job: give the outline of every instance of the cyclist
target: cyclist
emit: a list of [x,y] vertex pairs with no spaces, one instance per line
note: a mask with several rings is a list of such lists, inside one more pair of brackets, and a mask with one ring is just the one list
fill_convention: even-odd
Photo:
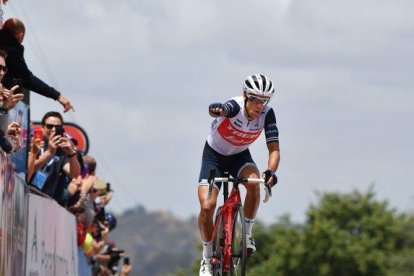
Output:
[[[198,221],[203,250],[200,271],[200,275],[211,275],[212,242],[213,228],[213,218],[220,184],[216,183],[212,192],[210,201],[205,199],[208,192],[208,180],[211,168],[215,168],[217,177],[222,176],[223,172],[229,172],[232,176],[239,177],[260,178],[260,173],[250,154],[248,147],[258,138],[264,128],[267,146],[269,152],[267,174],[271,176],[267,183],[270,187],[276,184],[277,180],[275,173],[278,167],[280,159],[278,130],[274,111],[268,104],[274,93],[274,85],[268,77],[260,74],[255,74],[247,77],[243,86],[243,95],[231,99],[224,103],[212,103],[209,107],[209,113],[214,119],[203,151],[202,162],[199,179],[198,195],[200,204],[200,210]],[[252,236],[252,229],[260,201],[260,195],[259,184],[245,183],[246,193],[244,205],[247,238],[246,245],[249,255],[256,251],[254,240]]]

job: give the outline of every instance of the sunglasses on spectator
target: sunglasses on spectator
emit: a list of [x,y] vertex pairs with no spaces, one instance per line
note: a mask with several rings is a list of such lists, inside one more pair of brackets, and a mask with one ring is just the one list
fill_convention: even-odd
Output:
[[0,65],[0,71],[3,71],[5,74],[8,70],[8,68],[6,66]]
[[252,96],[247,97],[248,101],[250,101],[255,104],[261,104],[265,105],[271,100],[268,98],[260,98]]
[[59,127],[63,125],[46,124],[45,124],[45,127],[49,130],[54,129],[52,128],[56,127],[54,128]]

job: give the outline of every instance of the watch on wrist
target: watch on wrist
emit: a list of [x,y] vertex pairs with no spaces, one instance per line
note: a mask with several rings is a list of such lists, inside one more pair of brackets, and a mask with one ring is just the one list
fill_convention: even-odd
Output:
[[75,149],[74,152],[72,154],[68,154],[67,157],[70,158],[74,157],[77,153],[77,152]]

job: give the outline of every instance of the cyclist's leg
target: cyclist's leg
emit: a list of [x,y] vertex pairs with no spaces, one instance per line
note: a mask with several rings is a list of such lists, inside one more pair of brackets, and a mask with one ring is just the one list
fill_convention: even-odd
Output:
[[213,229],[213,218],[217,200],[218,193],[218,189],[213,189],[210,200],[207,201],[206,198],[208,191],[208,186],[204,185],[200,185],[198,188],[198,195],[200,206],[200,211],[198,219],[199,228],[202,241],[211,241],[212,237]]
[[[247,248],[249,255],[256,251],[254,240],[251,235],[252,233],[252,229],[255,219],[260,202],[260,192],[259,185],[250,183],[243,184],[246,188],[246,196],[244,202],[244,210],[246,230]],[[239,177],[250,178],[259,178],[259,171],[248,150],[246,150],[240,154],[240,156],[236,159],[238,160],[233,166],[233,170],[232,174]]]
[[[245,183],[246,191],[246,195],[244,203],[244,209],[246,220],[250,219],[254,220],[255,219],[260,202],[260,189],[259,185],[252,183]],[[260,173],[257,167],[254,163],[247,163],[240,171],[239,176],[246,178],[259,178]]]
[[[233,164],[230,172],[233,176],[253,178],[259,178],[260,173],[255,163],[252,158],[249,150],[248,149],[238,154]],[[250,183],[243,184],[246,188],[246,195],[244,203],[244,207],[245,217],[249,219],[254,219],[256,216],[260,201],[260,190],[259,185]]]
[[211,275],[212,270],[211,261],[213,257],[213,241],[212,243],[213,235],[213,217],[217,199],[218,190],[213,188],[211,198],[209,201],[206,201],[206,196],[208,192],[208,186],[200,185],[198,189],[198,194],[200,205],[200,212],[198,217],[198,221],[201,240],[202,246],[202,257],[199,275],[205,276],[206,275]]
[[212,257],[212,246],[211,244],[213,232],[213,218],[217,200],[218,192],[220,187],[216,185],[212,191],[211,197],[207,202],[206,198],[208,191],[208,184],[207,179],[209,178],[211,169],[216,169],[216,175],[219,176],[221,175],[221,171],[219,168],[219,162],[218,157],[212,149],[206,144],[203,153],[201,170],[200,171],[198,191],[198,195],[200,206],[200,210],[198,218],[199,229],[202,243],[203,243],[203,259],[208,259]]
[[[248,255],[252,255],[256,251],[256,247],[254,239],[252,236],[252,230],[260,202],[260,192],[259,185],[251,183],[245,183],[246,191],[246,195],[244,203],[245,222],[246,228],[245,226],[246,232],[246,246]],[[259,177],[259,173],[258,169],[255,165],[247,164],[240,172],[240,177],[257,178]]]

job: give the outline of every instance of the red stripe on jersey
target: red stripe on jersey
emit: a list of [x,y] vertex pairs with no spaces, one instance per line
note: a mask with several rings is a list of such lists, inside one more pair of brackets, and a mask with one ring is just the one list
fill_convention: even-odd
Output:
[[260,136],[261,130],[252,132],[246,132],[239,129],[235,126],[233,125],[229,119],[230,118],[226,118],[220,125],[217,129],[219,134],[225,140],[231,144],[235,146],[241,146],[248,145],[252,143]]

